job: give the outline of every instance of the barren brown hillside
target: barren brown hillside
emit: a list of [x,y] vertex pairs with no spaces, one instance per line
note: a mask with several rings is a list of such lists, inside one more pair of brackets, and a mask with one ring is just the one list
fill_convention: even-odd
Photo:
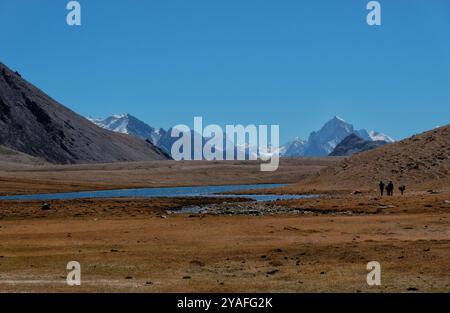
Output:
[[0,145],[0,168],[6,168],[17,165],[18,163],[24,165],[41,165],[48,164],[44,160],[37,158],[21,152],[16,151]]
[[0,62],[0,145],[55,164],[75,164],[162,160],[168,159],[167,155],[151,143],[123,134],[118,134],[98,127],[86,119],[62,105],[22,78],[20,74],[12,71]]
[[331,167],[324,169],[320,173],[293,186],[292,189],[298,190],[317,189],[337,190],[341,189],[358,190],[375,189],[379,180],[393,180],[396,185],[404,184],[410,189],[425,190],[435,188],[448,188],[450,184],[450,124],[412,137],[396,143],[391,144],[369,151],[354,155]]

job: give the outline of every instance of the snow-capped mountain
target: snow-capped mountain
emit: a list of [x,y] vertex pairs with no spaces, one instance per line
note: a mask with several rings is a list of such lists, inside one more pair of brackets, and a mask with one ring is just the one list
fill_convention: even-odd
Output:
[[[180,138],[178,137],[171,137],[172,129],[156,129],[148,125],[144,122],[129,114],[122,114],[120,115],[115,115],[102,119],[87,117],[90,121],[101,127],[115,132],[127,134],[149,141],[169,155],[171,154],[172,145]],[[231,150],[237,156],[238,151],[242,151],[247,159],[249,159],[251,155],[253,158],[258,156],[258,148],[254,147],[250,147],[247,145],[242,147],[233,145],[229,138],[224,138],[223,143],[223,150],[215,150],[220,154],[222,154],[225,160],[227,150]],[[194,136],[200,136],[191,129],[190,137],[192,141],[191,148],[191,158],[194,159]],[[202,137],[202,146],[205,146],[210,138]],[[267,152],[263,154],[271,154],[271,150]]]
[[393,140],[390,136],[385,135],[385,134],[374,131],[368,131],[364,129],[357,131],[357,135],[359,135],[362,139],[372,141],[384,141],[388,143],[390,143],[394,142],[394,138]]
[[[273,154],[278,151],[280,156],[285,157],[308,156],[328,156],[336,147],[340,143],[351,134],[355,134],[366,141],[383,141],[387,143],[395,142],[392,138],[379,132],[373,131],[368,131],[364,129],[359,130],[355,130],[352,124],[346,122],[341,118],[336,116],[329,121],[319,130],[311,133],[308,140],[303,140],[298,137],[276,150],[272,148],[262,154]],[[171,155],[171,148],[173,143],[179,139],[171,137],[171,130],[157,129],[153,128],[137,118],[129,114],[123,114],[119,115],[114,115],[103,119],[87,118],[92,122],[101,127],[112,131],[131,135],[151,142],[166,153]],[[224,138],[223,151],[224,158],[227,149],[233,149],[235,154],[239,151],[244,151],[246,158],[257,156],[260,152],[257,147],[241,146],[237,146],[230,148],[230,142],[228,138]],[[204,146],[210,138],[202,138]],[[195,135],[192,130],[191,137],[193,139]],[[191,149],[193,150],[193,143]]]
[[307,146],[307,141],[303,140],[298,137],[291,141],[287,143],[287,144],[279,148],[280,154],[281,156],[288,157],[300,156],[305,154],[306,144]]
[[108,117],[104,119],[97,119],[89,117],[87,118],[92,122],[101,127],[115,132],[132,135],[142,139],[151,141],[154,145],[158,145],[159,140],[160,142],[161,137],[165,136],[166,131],[163,129],[156,129],[143,122],[137,118],[129,114],[122,114],[120,115],[115,115]]
[[307,141],[302,140],[298,138],[288,143],[279,149],[284,157],[302,156],[328,156],[336,147],[340,143],[351,134],[356,134],[363,139],[367,141],[383,141],[387,143],[395,142],[392,138],[379,132],[373,131],[368,131],[364,129],[359,130],[355,130],[352,124],[348,123],[338,116],[335,116],[323,126],[320,130],[312,132]]
[[[171,136],[172,129],[166,130],[162,128],[156,129],[135,117],[129,114],[121,114],[119,115],[115,115],[102,119],[87,117],[90,121],[103,128],[116,132],[131,135],[138,138],[151,141],[156,146],[166,153],[170,155],[173,143],[179,139]],[[194,131],[191,131],[191,138],[193,139],[195,135]],[[193,152],[193,142],[191,149]],[[194,154],[192,153],[192,159]]]
[[326,123],[319,131],[315,131],[310,134],[304,155],[307,156],[324,156],[329,155],[340,142],[349,135],[354,132],[354,126],[336,116]]

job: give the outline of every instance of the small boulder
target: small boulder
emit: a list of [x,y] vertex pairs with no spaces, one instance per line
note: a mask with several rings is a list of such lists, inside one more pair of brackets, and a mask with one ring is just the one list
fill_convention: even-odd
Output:
[[42,207],[41,206],[41,210],[46,211],[51,210],[51,207],[49,203],[44,203]]
[[269,275],[273,275],[279,272],[279,270],[278,269],[274,269],[274,270],[269,271],[265,274]]

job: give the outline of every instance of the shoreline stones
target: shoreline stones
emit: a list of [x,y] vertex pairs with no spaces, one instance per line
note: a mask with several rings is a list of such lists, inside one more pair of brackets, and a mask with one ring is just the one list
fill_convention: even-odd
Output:
[[236,215],[259,216],[281,214],[304,215],[349,215],[354,215],[355,213],[351,211],[346,211],[328,210],[291,208],[277,205],[275,202],[246,202],[244,203],[211,204],[200,207],[190,207],[174,210],[168,210],[166,214],[187,214],[190,216],[199,216],[207,214],[212,215],[227,215],[232,216]]

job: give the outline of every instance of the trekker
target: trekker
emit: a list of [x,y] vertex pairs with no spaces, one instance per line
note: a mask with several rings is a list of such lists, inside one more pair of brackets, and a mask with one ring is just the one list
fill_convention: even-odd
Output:
[[388,186],[387,184],[387,188],[388,196],[393,196],[394,189],[394,185],[392,181],[389,181]]
[[385,188],[385,183],[382,181],[380,181],[379,186],[381,196],[383,196]]
[[401,193],[401,195],[404,195],[405,189],[406,191],[406,186],[404,185],[402,185],[398,188]]

